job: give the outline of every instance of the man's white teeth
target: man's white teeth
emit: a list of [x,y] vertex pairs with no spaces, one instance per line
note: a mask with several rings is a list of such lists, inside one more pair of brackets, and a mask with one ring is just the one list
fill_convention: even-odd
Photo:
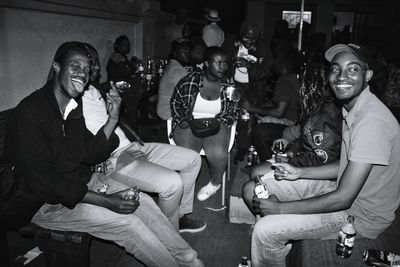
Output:
[[336,86],[336,87],[341,88],[349,88],[352,86],[348,84],[339,84],[337,85]]
[[70,79],[74,82],[77,82],[83,84],[83,81],[79,79],[75,78]]

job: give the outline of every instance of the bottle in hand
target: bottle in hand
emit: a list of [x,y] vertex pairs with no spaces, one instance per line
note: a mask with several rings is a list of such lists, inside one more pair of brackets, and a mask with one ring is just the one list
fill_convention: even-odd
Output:
[[354,226],[354,217],[350,215],[349,215],[347,219],[348,222],[343,226],[342,226],[337,239],[336,248],[336,252],[337,256],[344,258],[346,258],[350,257],[352,252],[355,240],[356,232]]
[[364,251],[363,256],[363,261],[366,265],[371,266],[392,267],[400,267],[400,255],[397,255],[393,253],[374,249],[369,249]]
[[267,186],[262,180],[260,175],[259,174],[256,178],[256,184],[254,188],[254,194],[259,198],[267,198],[269,197],[269,193],[267,187]]

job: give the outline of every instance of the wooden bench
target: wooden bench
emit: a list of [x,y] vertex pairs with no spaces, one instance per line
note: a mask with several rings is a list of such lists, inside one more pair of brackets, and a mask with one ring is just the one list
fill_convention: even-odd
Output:
[[[67,232],[52,230],[40,227],[34,224],[30,224],[19,229],[18,231],[23,237],[34,238],[44,255],[45,267],[81,267],[90,266],[90,253],[89,246],[91,241],[91,237],[88,233],[74,232]],[[7,241],[7,229],[0,229],[0,266],[5,267],[10,266]],[[0,112],[0,162],[4,159],[5,134],[7,121],[13,109],[10,109],[5,111]]]

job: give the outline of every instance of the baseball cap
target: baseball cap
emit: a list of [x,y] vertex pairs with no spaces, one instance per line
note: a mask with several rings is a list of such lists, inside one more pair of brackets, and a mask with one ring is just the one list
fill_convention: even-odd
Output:
[[365,46],[349,43],[351,44],[339,44],[335,45],[328,49],[325,53],[325,57],[328,62],[331,62],[334,56],[339,53],[342,52],[349,52],[356,56],[359,59],[365,63],[367,63],[366,64],[368,68],[368,63],[371,63],[371,58],[370,54],[368,50]]

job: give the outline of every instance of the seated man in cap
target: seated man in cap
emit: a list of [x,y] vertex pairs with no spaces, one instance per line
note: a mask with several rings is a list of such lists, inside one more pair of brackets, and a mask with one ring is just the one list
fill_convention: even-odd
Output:
[[355,218],[354,225],[358,237],[374,239],[389,227],[395,216],[395,210],[399,207],[400,197],[400,128],[397,121],[385,105],[371,93],[368,83],[374,74],[368,65],[368,54],[363,47],[352,44],[346,45],[340,44],[332,47],[325,52],[325,58],[330,62],[329,83],[336,97],[342,103],[343,124],[341,156],[339,161],[318,167],[295,167],[286,163],[276,163],[274,177],[268,176],[262,178],[267,185],[270,195],[268,199],[259,199],[253,195],[254,181],[244,185],[243,192],[246,203],[254,212],[263,216],[256,224],[252,235],[251,254],[252,265],[256,267],[267,266],[285,266],[285,257],[290,249],[289,240],[312,239],[336,239],[341,227],[346,224],[349,214]]
[[224,42],[225,38],[225,36],[224,31],[219,27],[220,26],[216,23],[221,21],[221,19],[218,14],[217,10],[210,9],[204,16],[204,17],[208,24],[203,27],[203,32],[202,37],[207,47],[216,46],[221,47]]
[[[119,141],[114,131],[118,121],[121,99],[116,88],[111,81],[111,89],[106,97],[108,119],[95,136],[86,129],[82,111],[82,102],[80,97],[89,80],[91,68],[91,59],[87,44],[79,42],[66,42],[59,47],[52,63],[50,79],[43,87],[21,101],[9,119],[7,128],[6,157],[19,183],[24,183],[24,190],[33,197],[26,199],[26,206],[34,199],[44,202],[31,221],[42,227],[57,230],[86,232],[96,237],[114,242],[123,247],[147,266],[204,266],[202,262],[197,258],[197,254],[173,227],[149,195],[141,193],[136,199],[129,195],[130,189],[127,185],[117,182],[113,177],[96,174],[92,174],[90,166],[105,160],[118,145]],[[106,195],[101,193],[104,183],[109,185]]]

